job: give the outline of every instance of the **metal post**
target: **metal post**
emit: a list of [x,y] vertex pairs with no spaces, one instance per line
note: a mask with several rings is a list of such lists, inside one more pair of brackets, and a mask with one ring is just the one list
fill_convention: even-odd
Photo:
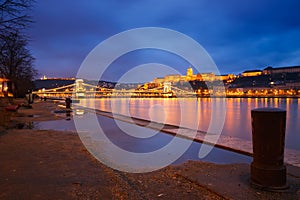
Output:
[[286,167],[284,164],[284,149],[285,139],[286,117],[286,111],[281,109],[275,108],[259,108],[251,111],[252,123],[253,156],[253,161],[251,164],[251,181],[250,179],[252,185],[261,189],[272,190],[280,190],[285,189],[288,187],[286,183]]
[[66,105],[66,109],[70,109],[71,107],[71,103],[72,101],[70,97],[67,97],[65,101]]
[[70,116],[71,118],[71,110],[66,110],[66,120],[69,120],[67,121],[71,120]]

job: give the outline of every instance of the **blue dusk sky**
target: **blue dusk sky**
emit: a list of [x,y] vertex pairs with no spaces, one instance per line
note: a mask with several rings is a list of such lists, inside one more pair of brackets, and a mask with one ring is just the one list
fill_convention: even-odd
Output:
[[[215,62],[221,74],[232,73],[237,74],[247,69],[262,69],[268,66],[278,67],[300,65],[300,0],[228,0],[224,1],[210,0],[142,0],[138,1],[128,0],[48,0],[36,2],[32,12],[34,23],[29,30],[31,40],[29,48],[36,59],[35,67],[39,72],[39,78],[43,75],[50,77],[74,77],[81,64],[90,51],[107,38],[126,30],[143,27],[161,27],[171,29],[182,33],[192,38],[202,45]],[[189,64],[184,60],[166,52],[151,50],[143,50],[123,55],[113,63],[101,79],[115,81],[134,66],[149,63],[160,63],[171,67],[184,75]],[[147,78],[140,76],[142,80]],[[165,75],[162,70],[161,76]],[[156,71],[160,71],[158,66]],[[152,76],[148,74],[148,78]]]

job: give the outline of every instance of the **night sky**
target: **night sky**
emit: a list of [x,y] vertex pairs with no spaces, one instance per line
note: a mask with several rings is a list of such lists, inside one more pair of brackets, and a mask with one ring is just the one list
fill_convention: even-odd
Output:
[[[300,0],[228,0],[224,1],[208,0],[143,0],[137,1],[129,0],[119,1],[111,0],[107,1],[99,0],[52,0],[50,1],[37,1],[32,11],[32,16],[35,23],[30,26],[29,33],[31,38],[30,47],[33,55],[36,59],[35,67],[40,73],[39,78],[43,75],[50,77],[74,77],[83,60],[94,47],[104,40],[120,32],[130,29],[142,27],[160,27],[172,29],[187,35],[203,46],[213,59],[222,74],[231,73],[237,74],[247,69],[262,69],[268,66],[278,67],[300,65]],[[161,63],[170,66],[184,74],[189,64],[164,52],[154,51],[146,51],[142,52],[134,52],[130,55],[124,56],[115,62],[113,66],[101,79],[115,81],[124,73],[135,65],[151,62]]]

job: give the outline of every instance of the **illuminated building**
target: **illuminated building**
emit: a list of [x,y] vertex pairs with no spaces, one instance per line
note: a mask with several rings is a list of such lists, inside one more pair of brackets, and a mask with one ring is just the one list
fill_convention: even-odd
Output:
[[199,73],[196,75],[196,80],[199,81],[203,81],[202,75]]
[[4,78],[0,78],[0,97],[4,97],[6,93],[8,96],[12,96],[12,94],[8,93],[8,84],[9,80]]
[[229,82],[235,79],[235,75],[233,74],[227,74],[225,75],[215,75],[215,80],[218,81],[229,81]]
[[260,70],[247,70],[248,71],[244,71],[242,74],[242,76],[246,77],[257,76],[262,75],[262,71]]
[[186,76],[188,77],[192,77],[193,75],[193,70],[190,66],[187,70]]
[[215,80],[215,74],[211,72],[212,73],[201,73],[202,79],[203,81],[207,81],[210,82]]
[[226,81],[230,80],[230,83],[235,77],[236,76],[232,74],[222,75],[216,75],[213,73],[212,72],[208,73],[201,73],[195,74],[193,73],[193,69],[190,67],[187,69],[186,76],[183,76],[179,74],[175,74],[167,75],[164,77],[160,77],[154,78],[153,83],[160,83],[169,82],[173,83],[177,82],[194,81],[205,81],[209,82],[216,81]]
[[40,89],[44,88],[47,89],[59,87],[67,85],[72,84],[76,81],[75,80],[74,78],[47,78],[46,76],[46,79],[38,79],[34,81],[35,89]]
[[185,80],[187,81],[191,81],[196,80],[197,76],[198,75],[194,75],[193,72],[193,70],[190,66],[187,70]]
[[165,81],[164,82],[164,77],[156,77],[158,78],[154,78],[153,83],[164,83]]
[[74,82],[76,78],[73,77],[69,78],[56,78],[58,77],[49,78],[45,75],[43,75],[43,77],[39,80],[74,80]]
[[268,67],[263,70],[263,74],[267,75],[268,73],[268,75],[272,74],[287,73],[300,73],[300,66],[293,66],[291,67],[280,67],[278,68]]
[[182,76],[178,74],[175,74],[171,75],[166,75],[164,78],[164,82],[178,82],[182,80]]

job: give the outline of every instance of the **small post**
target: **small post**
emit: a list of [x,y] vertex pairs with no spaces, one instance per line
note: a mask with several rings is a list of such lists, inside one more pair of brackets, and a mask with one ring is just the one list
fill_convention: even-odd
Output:
[[27,100],[28,105],[26,106],[29,108],[31,108],[31,104],[33,104],[33,97],[32,90],[28,90],[28,93],[25,95]]
[[253,154],[253,161],[251,164],[251,176],[250,181],[252,185],[257,188],[269,190],[282,190],[288,188],[286,181],[286,167],[284,164],[284,151],[285,139],[286,117],[286,111],[281,109],[275,108],[259,108],[251,111],[252,125]]
[[66,120],[68,121],[72,119],[70,118],[71,116],[71,110],[66,110]]
[[70,109],[71,107],[71,105],[72,101],[70,97],[67,97],[65,100],[66,105],[66,109]]
[[33,96],[32,90],[29,90],[28,99],[28,104],[33,104],[34,101]]

